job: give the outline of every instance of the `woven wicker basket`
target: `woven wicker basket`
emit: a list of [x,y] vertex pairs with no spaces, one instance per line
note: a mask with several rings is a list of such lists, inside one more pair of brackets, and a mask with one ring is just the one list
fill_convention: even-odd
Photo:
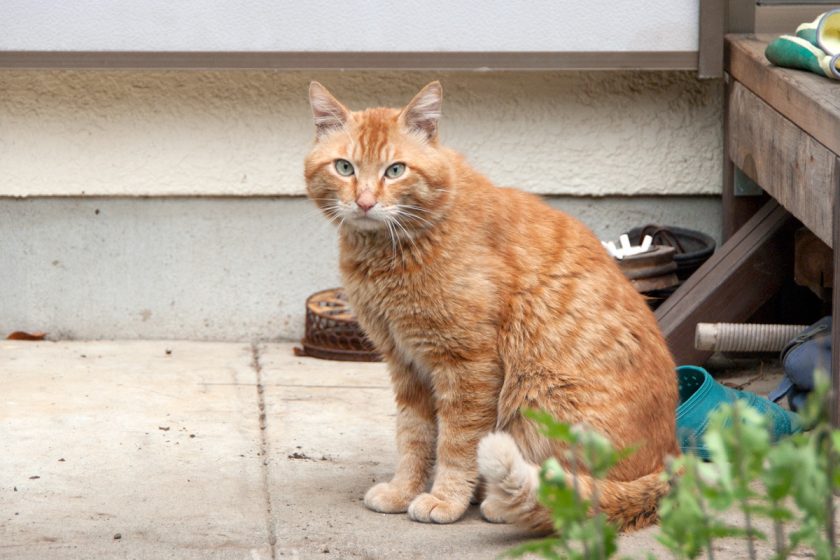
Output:
[[296,348],[296,354],[330,360],[368,362],[381,361],[381,357],[360,327],[342,288],[335,288],[314,293],[306,300],[306,313],[305,336],[302,342],[303,349]]

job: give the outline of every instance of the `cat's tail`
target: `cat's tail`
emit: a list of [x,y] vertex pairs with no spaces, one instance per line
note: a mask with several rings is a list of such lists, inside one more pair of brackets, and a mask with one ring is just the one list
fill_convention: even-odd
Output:
[[[488,521],[512,523],[539,532],[548,533],[555,529],[549,510],[539,503],[537,496],[539,484],[539,467],[525,460],[512,437],[508,433],[498,432],[486,435],[478,447],[478,467],[487,484],[486,497],[481,507],[481,513]],[[602,480],[598,482],[600,508],[620,530],[624,531],[642,528],[657,522],[657,506],[660,499],[668,492],[670,487],[667,481],[662,480],[661,473],[653,473],[631,481]],[[579,475],[576,481],[581,498],[590,499],[593,489],[593,479],[587,475]]]

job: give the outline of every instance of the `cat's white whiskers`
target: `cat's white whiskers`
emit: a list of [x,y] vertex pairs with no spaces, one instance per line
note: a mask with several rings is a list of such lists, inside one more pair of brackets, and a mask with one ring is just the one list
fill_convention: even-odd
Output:
[[396,206],[398,210],[403,211],[407,209],[413,212],[418,212],[422,214],[426,214],[430,216],[434,213],[433,212],[424,208],[412,205],[400,204]]
[[326,215],[326,216],[328,223],[335,224],[337,220],[343,221],[342,217],[336,214],[331,214],[333,215]]
[[416,244],[411,234],[399,220],[398,218],[394,217],[394,223],[402,229],[405,234],[406,238],[407,238],[414,248],[415,252],[419,253],[419,249]]
[[432,213],[430,210],[423,208],[419,206],[407,204],[397,204],[399,205],[395,205],[399,208],[407,208],[413,210],[415,210],[427,213]]
[[327,218],[327,222],[337,226],[340,229],[344,224],[347,217],[343,207],[337,204],[336,205],[328,206],[321,208],[323,215]]
[[391,223],[386,217],[385,223],[388,229],[392,244],[392,268],[396,267],[396,236]]
[[416,250],[416,246],[411,238],[410,234],[395,216],[388,215],[387,220],[394,225],[394,230],[397,241],[401,254],[401,258],[404,264],[406,261],[406,256],[405,252],[406,248],[401,241],[402,236],[396,228],[398,227],[405,233],[404,236],[407,237],[412,244]]
[[404,265],[407,261],[406,258],[405,249],[406,249],[402,242],[400,241],[400,237],[399,233],[395,227],[399,227],[405,231],[401,224],[399,223],[398,218],[392,217],[392,219],[394,226],[395,235],[399,249],[400,249],[401,259]]
[[329,217],[330,216],[335,216],[339,214],[340,212],[340,208],[336,206],[330,206],[328,207],[324,207],[320,208],[322,214]]
[[345,205],[332,199],[333,203],[319,207],[319,210],[326,216],[328,220],[334,223],[337,218],[341,217],[341,223],[343,223],[345,218],[347,217]]
[[402,216],[406,217],[411,220],[424,223],[430,227],[434,225],[433,223],[426,219],[411,212],[409,212],[400,208],[396,208],[395,212],[397,216]]

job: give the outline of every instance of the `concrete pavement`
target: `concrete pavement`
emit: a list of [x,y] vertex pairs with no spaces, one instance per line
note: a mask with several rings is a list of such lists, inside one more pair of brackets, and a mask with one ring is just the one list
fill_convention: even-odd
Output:
[[[394,407],[384,365],[331,362],[294,357],[291,344],[248,344],[152,341],[138,342],[1,342],[0,347],[0,560],[213,558],[217,559],[338,558],[493,559],[525,537],[515,528],[484,523],[474,508],[456,525],[438,526],[413,523],[404,515],[377,514],[364,508],[361,497],[372,483],[389,479],[395,463]],[[663,550],[655,544],[655,529],[621,537],[622,552],[636,557]],[[729,557],[738,558],[741,547],[732,547]]]
[[0,350],[0,559],[96,558],[410,558],[492,558],[516,541],[517,530],[483,523],[474,510],[465,521],[453,526],[428,526],[409,521],[405,515],[378,515],[365,509],[360,500],[370,484],[388,478],[394,466],[394,408],[383,364],[348,364],[293,357],[291,344],[251,345],[184,342],[3,342]]

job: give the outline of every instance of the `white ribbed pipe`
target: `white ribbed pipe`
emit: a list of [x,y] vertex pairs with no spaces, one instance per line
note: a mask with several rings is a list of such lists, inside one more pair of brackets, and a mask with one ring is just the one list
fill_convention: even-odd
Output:
[[697,323],[695,337],[695,348],[700,350],[744,352],[777,352],[782,350],[786,344],[808,326],[806,325],[751,324],[717,323]]

